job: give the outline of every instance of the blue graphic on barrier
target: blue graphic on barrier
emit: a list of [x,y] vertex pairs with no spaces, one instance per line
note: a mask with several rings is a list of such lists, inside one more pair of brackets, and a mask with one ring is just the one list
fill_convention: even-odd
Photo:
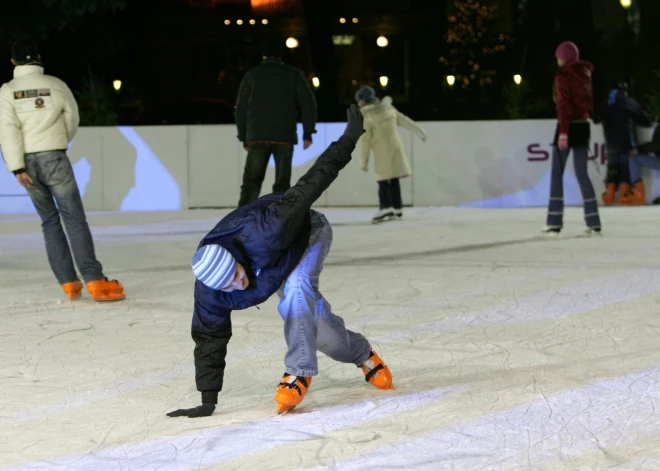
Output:
[[135,187],[131,188],[121,204],[120,211],[158,211],[181,210],[181,192],[175,179],[167,170],[136,130],[130,127],[117,127],[120,132],[135,148],[137,152],[137,159],[135,167]]
[[[472,208],[508,208],[531,207],[547,206],[549,199],[551,173],[550,169],[539,181],[535,186],[529,189],[480,201],[466,203],[458,205],[459,207]],[[580,187],[574,174],[567,172],[564,176],[564,198],[566,206],[575,206],[582,205],[582,199]]]

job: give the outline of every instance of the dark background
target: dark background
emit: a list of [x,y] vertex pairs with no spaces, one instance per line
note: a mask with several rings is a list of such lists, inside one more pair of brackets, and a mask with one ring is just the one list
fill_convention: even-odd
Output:
[[[632,8],[626,11],[617,0],[455,0],[3,0],[0,7],[1,81],[11,80],[10,45],[17,36],[29,35],[38,40],[47,72],[65,80],[78,96],[84,125],[127,125],[232,123],[235,96],[244,71],[260,62],[260,44],[265,37],[298,38],[299,47],[287,51],[284,61],[302,69],[309,80],[318,76],[321,86],[316,90],[320,121],[343,121],[345,106],[353,101],[354,92],[362,83],[374,86],[380,95],[391,95],[397,107],[417,120],[475,120],[554,117],[551,84],[555,69],[554,50],[561,41],[572,40],[581,48],[582,58],[596,63],[594,83],[598,99],[604,99],[612,84],[623,79],[631,82],[631,93],[654,114],[660,114],[660,76],[659,32],[660,0],[634,0]],[[447,86],[446,77],[450,73],[462,78],[452,87]],[[375,39],[384,34],[390,45],[379,49]],[[523,75],[522,86],[513,84],[513,74]],[[379,84],[380,75],[390,78],[385,90]],[[117,78],[124,84],[118,93],[111,84]],[[471,16],[460,15],[472,6]],[[461,38],[461,42],[448,42],[448,38]]]

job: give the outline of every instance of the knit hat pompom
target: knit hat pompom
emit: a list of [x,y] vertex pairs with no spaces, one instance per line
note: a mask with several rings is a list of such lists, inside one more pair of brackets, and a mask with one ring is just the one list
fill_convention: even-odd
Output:
[[564,62],[568,63],[577,62],[580,58],[580,54],[579,49],[575,43],[567,41],[560,44],[556,50],[555,54],[556,58]]
[[196,278],[209,288],[216,290],[220,290],[226,287],[234,277],[237,265],[236,261],[233,257],[226,249],[219,245],[212,244],[201,247],[195,254],[192,259],[192,269]]
[[357,101],[363,100],[367,102],[374,100],[376,96],[375,90],[370,86],[362,85],[358,90],[355,95],[356,102]]

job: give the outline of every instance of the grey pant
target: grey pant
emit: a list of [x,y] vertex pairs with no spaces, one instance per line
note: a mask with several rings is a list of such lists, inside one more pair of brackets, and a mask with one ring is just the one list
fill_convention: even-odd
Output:
[[[553,147],[551,180],[550,197],[547,220],[547,226],[554,228],[563,228],[564,197],[563,199],[563,177],[565,168],[571,149],[559,150],[556,146]],[[575,173],[579,183],[583,199],[584,209],[584,214],[586,225],[590,228],[597,228],[601,227],[598,210],[597,202],[594,189],[589,177],[587,169],[588,159],[588,149],[584,147],[573,148]]]
[[60,284],[68,283],[78,279],[70,248],[59,217],[64,221],[76,262],[85,282],[100,280],[104,278],[101,264],[96,259],[93,241],[86,218],[80,194],[69,159],[64,151],[50,151],[25,155],[26,170],[33,181],[34,188],[28,189],[28,193],[41,219],[47,254],[51,268]]
[[332,228],[322,213],[312,212],[310,244],[299,264],[279,290],[280,303],[278,309],[284,321],[284,333],[288,348],[285,358],[286,373],[298,376],[313,376],[318,375],[317,350],[337,361],[359,366],[367,360],[370,353],[370,346],[366,338],[360,334],[352,332],[346,329],[342,318],[333,314],[330,305],[319,291],[319,280],[324,260],[329,252],[332,241]]

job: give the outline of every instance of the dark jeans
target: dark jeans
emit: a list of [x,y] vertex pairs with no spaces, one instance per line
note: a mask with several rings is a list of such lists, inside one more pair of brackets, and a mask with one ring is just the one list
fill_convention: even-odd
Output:
[[[85,282],[100,280],[104,278],[101,264],[96,259],[93,241],[86,218],[80,194],[69,159],[64,151],[50,151],[25,155],[26,170],[33,181],[33,188],[28,189],[28,193],[41,219],[47,254],[51,268],[60,284],[68,283],[78,279],[71,252],[73,249],[73,256]],[[71,250],[61,223],[60,216],[64,223],[71,245]]]
[[379,193],[380,209],[385,209],[389,208],[400,209],[402,208],[402,200],[401,196],[400,183],[398,178],[393,179],[378,181],[379,189]]
[[249,145],[248,155],[244,171],[239,203],[239,207],[243,206],[259,198],[262,184],[264,179],[271,154],[274,156],[276,169],[275,182],[273,186],[273,192],[277,193],[286,191],[290,188],[290,184],[292,168],[293,146],[288,144],[278,144],[258,143]]
[[629,167],[629,157],[627,152],[616,150],[618,149],[608,149],[607,154],[607,171],[606,184],[613,183],[617,184],[624,183],[630,183],[631,179]]
[[[564,198],[563,197],[563,177],[566,164],[571,148],[560,151],[557,147],[553,147],[551,180],[550,197],[547,220],[547,226],[555,228],[562,228],[563,224]],[[588,147],[573,148],[575,173],[579,183],[583,199],[584,209],[584,214],[586,225],[590,228],[596,228],[601,226],[595,192],[587,171],[588,157]]]

